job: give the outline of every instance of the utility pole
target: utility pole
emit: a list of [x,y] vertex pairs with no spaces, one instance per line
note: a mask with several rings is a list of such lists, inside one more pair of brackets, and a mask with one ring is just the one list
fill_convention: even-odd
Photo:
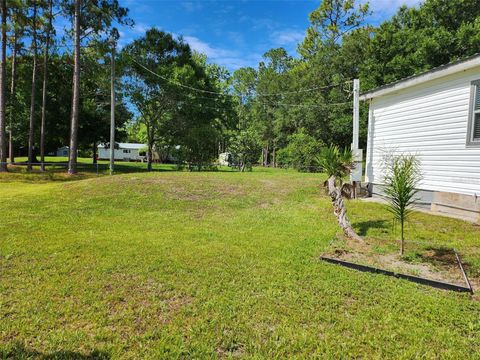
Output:
[[109,164],[110,175],[112,175],[114,171],[114,162],[115,140],[115,60],[116,46],[115,39],[112,38],[111,43],[112,47],[111,56],[111,98],[110,131],[110,166]]
[[352,150],[355,150],[354,151],[359,149],[359,102],[360,86],[359,79],[354,79],[353,82],[353,135]]
[[361,149],[359,149],[359,103],[360,87],[360,83],[359,79],[354,79],[353,82],[353,131],[352,148],[353,158],[355,165],[354,170],[353,168],[350,177],[352,182],[353,188],[353,197],[356,198],[357,196],[357,182],[362,182],[362,158],[363,153]]

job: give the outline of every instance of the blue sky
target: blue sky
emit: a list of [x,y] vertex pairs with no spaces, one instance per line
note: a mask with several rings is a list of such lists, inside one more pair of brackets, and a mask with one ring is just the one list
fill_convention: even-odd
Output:
[[[320,1],[306,0],[209,0],[174,1],[169,0],[121,0],[122,4],[130,9],[130,17],[137,23],[133,29],[121,28],[121,46],[140,36],[149,28],[154,26],[162,30],[183,36],[193,49],[206,54],[210,61],[226,66],[230,71],[245,66],[256,66],[264,53],[274,47],[284,47],[291,55],[295,55],[296,46],[303,38],[309,24],[308,17],[309,13],[319,6]],[[370,0],[372,15],[368,22],[376,24],[388,18],[403,4],[416,5],[421,0]]]

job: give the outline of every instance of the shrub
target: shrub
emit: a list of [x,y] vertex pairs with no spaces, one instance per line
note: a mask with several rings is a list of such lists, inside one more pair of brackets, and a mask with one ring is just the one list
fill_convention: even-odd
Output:
[[288,144],[285,148],[278,150],[277,161],[279,165],[284,166],[291,167],[303,172],[315,172],[319,170],[317,158],[321,148],[321,143],[311,136],[307,134],[302,130],[288,137]]

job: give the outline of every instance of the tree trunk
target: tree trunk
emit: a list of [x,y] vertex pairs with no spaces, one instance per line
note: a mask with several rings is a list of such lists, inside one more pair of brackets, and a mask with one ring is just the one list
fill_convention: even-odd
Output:
[[[148,121],[145,122],[147,134],[147,170],[148,172],[152,171],[153,152],[153,148],[154,140],[153,130]],[[141,115],[144,116],[144,114]]]
[[265,167],[269,166],[268,165],[268,157],[269,149],[268,142],[265,147],[263,149],[263,162],[262,166]]
[[337,218],[338,222],[344,233],[347,237],[357,241],[364,241],[355,231],[352,227],[347,217],[345,205],[341,193],[341,189],[337,188],[335,184],[336,180],[335,176],[332,176],[327,179],[329,196],[331,197],[332,203],[334,209],[334,213]]
[[15,114],[15,107],[16,101],[15,97],[16,91],[16,84],[17,60],[18,35],[18,34],[16,29],[14,30],[13,41],[12,57],[11,74],[10,103],[11,107],[9,117],[9,133],[8,154],[10,164],[14,164],[15,159],[14,158],[13,135],[13,126]]
[[149,141],[147,155],[147,170],[148,172],[152,171],[153,152],[152,148],[152,145]]
[[32,78],[31,89],[29,128],[28,145],[28,159],[27,170],[31,171],[34,160],[34,149],[35,143],[34,139],[35,133],[35,103],[36,87],[37,65],[37,4],[37,0],[33,0],[33,21],[32,44],[31,44],[33,52]]
[[79,113],[80,91],[80,18],[81,0],[75,0],[74,29],[74,62],[73,85],[72,105],[71,116],[70,138],[68,174],[77,174],[77,160],[78,138],[78,121]]
[[404,254],[404,221],[402,218],[401,223],[401,242],[400,255],[403,256]]
[[97,164],[97,143],[95,142],[93,143],[92,154],[93,154],[92,157],[92,162],[93,164]]
[[7,24],[7,11],[6,0],[0,0],[1,10],[2,14],[1,25],[1,53],[0,76],[0,172],[4,172],[7,171],[7,150],[6,127],[6,99],[5,94],[6,72],[6,52],[7,36],[6,32]]
[[271,166],[274,168],[276,168],[276,147],[274,146],[272,150],[272,162]]
[[47,30],[46,32],[45,49],[43,63],[43,75],[42,98],[41,126],[40,135],[40,145],[41,171],[45,171],[45,163],[44,165],[45,157],[45,131],[46,113],[47,91],[47,81],[48,77],[47,70],[49,51],[50,40],[50,36],[52,24],[52,18],[53,0],[49,0],[49,10]]
[[[111,60],[111,98],[110,129],[110,144],[115,144],[115,60],[116,46],[114,41],[112,45]],[[114,174],[114,165],[115,161],[114,150],[115,148],[111,146],[112,151],[110,153],[110,162],[109,167],[110,175]]]

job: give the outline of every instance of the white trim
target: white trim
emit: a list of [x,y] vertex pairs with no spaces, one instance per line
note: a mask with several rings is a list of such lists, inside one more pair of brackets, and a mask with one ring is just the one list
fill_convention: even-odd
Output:
[[475,109],[475,105],[477,100],[476,98],[477,94],[477,88],[480,88],[480,79],[471,82],[471,92],[469,108],[468,121],[467,138],[466,147],[480,147],[480,139],[473,139],[474,132],[475,120],[475,115],[480,113],[480,109]]
[[378,88],[365,93],[360,96],[360,100],[364,101],[399,91],[422,83],[440,78],[445,76],[464,71],[480,66],[480,54],[464,61],[448,64],[418,75]]

